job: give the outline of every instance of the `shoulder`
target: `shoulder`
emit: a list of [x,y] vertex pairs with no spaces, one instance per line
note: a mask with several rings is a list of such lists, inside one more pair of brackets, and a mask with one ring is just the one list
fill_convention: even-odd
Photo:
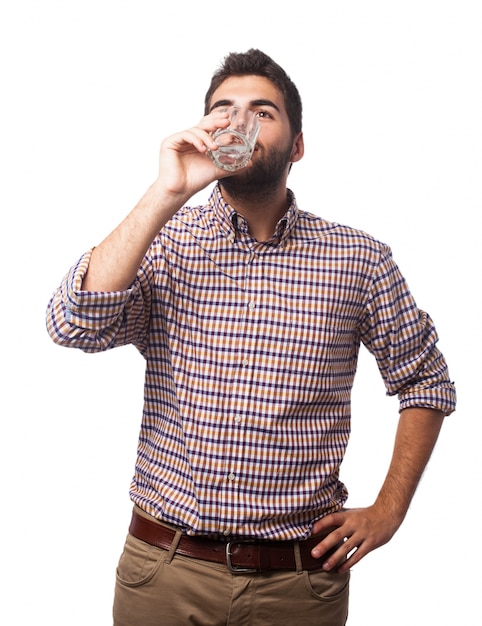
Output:
[[183,206],[165,225],[160,232],[154,243],[158,242],[164,245],[175,244],[181,244],[191,239],[199,237],[203,238],[212,236],[214,218],[212,208],[208,205],[200,205],[196,206]]
[[349,249],[370,252],[380,255],[390,255],[391,251],[389,246],[372,235],[362,230],[343,224],[334,221],[330,221],[319,216],[305,211],[299,211],[298,220],[295,236],[298,241],[311,242],[317,243],[321,246],[329,248]]

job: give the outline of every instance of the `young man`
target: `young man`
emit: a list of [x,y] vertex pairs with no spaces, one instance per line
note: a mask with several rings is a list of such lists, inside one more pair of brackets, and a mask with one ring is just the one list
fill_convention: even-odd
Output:
[[[213,78],[200,123],[161,142],[159,176],[124,222],[72,268],[48,305],[48,330],[56,343],[95,352],[132,342],[146,358],[145,399],[136,468],[130,492],[135,508],[119,567],[114,604],[116,626],[208,624],[345,624],[347,620],[349,569],[375,548],[389,541],[401,524],[437,438],[444,417],[455,409],[455,394],[430,316],[418,309],[387,247],[364,233],[301,211],[287,185],[288,170],[303,157],[300,96],[294,84],[280,67],[259,50],[230,55]],[[363,509],[344,509],[348,491],[338,478],[350,430],[350,398],[360,341],[374,354],[389,394],[399,394],[401,412],[391,465],[375,502]],[[262,129],[249,166],[233,174],[217,168],[206,152],[217,148],[211,133],[227,125],[226,105],[246,106],[256,112]],[[185,207],[190,197],[217,179],[218,183],[205,207]]]

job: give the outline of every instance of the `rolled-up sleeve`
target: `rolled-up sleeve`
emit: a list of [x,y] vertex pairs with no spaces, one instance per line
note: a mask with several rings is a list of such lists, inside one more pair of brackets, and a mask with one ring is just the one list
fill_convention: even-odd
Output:
[[384,246],[373,282],[372,282],[363,325],[361,331],[361,340],[376,358],[388,395],[398,395],[400,403],[400,410],[411,407],[420,407],[438,409],[447,415],[455,410],[456,402],[455,386],[450,379],[447,364],[443,355],[437,347],[438,337],[434,324],[429,315],[418,308],[400,271],[393,259],[390,249]]
[[150,300],[148,281],[145,277],[146,266],[140,268],[138,275],[130,288],[124,291],[104,292],[82,291],[82,282],[88,268],[92,250],[82,256],[66,275],[48,303],[46,319],[48,333],[54,342],[63,346],[78,348],[87,352],[100,352],[117,346],[133,343],[140,351],[144,353],[149,322]]

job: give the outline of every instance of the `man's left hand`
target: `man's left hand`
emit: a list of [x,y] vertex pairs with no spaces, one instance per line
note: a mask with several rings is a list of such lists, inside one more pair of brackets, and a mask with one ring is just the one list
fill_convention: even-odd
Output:
[[[371,551],[388,542],[392,537],[400,525],[402,520],[395,521],[374,505],[366,508],[346,509],[326,516],[314,524],[313,535],[325,532],[331,528],[335,527],[312,551],[312,555],[316,558],[320,558],[320,563],[325,571],[335,570],[341,573],[347,571]],[[338,544],[342,545],[327,559],[323,561],[323,555]]]

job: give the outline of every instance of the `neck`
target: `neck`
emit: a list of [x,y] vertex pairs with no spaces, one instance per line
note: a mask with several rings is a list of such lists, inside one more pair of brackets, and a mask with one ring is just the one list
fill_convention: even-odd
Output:
[[285,185],[279,186],[276,189],[266,190],[261,194],[259,189],[252,190],[248,189],[242,190],[237,189],[233,190],[221,180],[220,185],[223,197],[235,210],[238,213],[244,217],[248,225],[249,233],[258,241],[265,241],[271,238],[275,231],[277,224],[289,208],[288,192]]

